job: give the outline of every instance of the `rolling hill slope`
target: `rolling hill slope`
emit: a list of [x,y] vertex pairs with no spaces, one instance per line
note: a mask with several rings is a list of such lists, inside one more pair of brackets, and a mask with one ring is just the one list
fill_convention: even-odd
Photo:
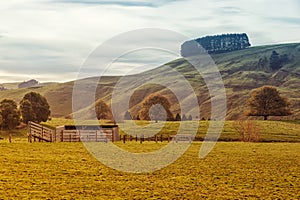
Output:
[[[215,54],[211,55],[216,64],[219,68],[221,74],[226,88],[228,109],[227,114],[227,119],[236,119],[244,117],[245,103],[248,98],[252,89],[265,85],[272,85],[277,87],[283,96],[287,97],[290,101],[293,114],[290,118],[300,118],[300,43],[294,44],[284,44],[254,47],[249,48],[242,50],[219,54]],[[170,81],[173,77],[168,75],[170,67],[181,73],[190,83],[194,90],[200,104],[201,113],[197,117],[206,119],[210,118],[210,98],[205,84],[201,77],[193,67],[183,59],[178,59],[152,70],[127,77],[134,86],[136,80],[146,77],[153,77],[158,74],[163,75],[164,79]],[[19,102],[25,93],[33,90],[46,96],[50,104],[53,117],[63,117],[72,113],[72,93],[74,81],[67,83],[53,83],[42,88],[30,89],[17,89],[4,91],[0,91],[0,99],[9,98],[13,99]],[[144,98],[151,93],[158,92],[168,96],[172,103],[171,111],[175,114],[180,112],[180,108],[177,100],[173,93],[167,88],[160,85],[150,84],[136,89],[131,97],[129,105],[132,115],[136,116],[141,107],[141,103]],[[121,77],[102,77],[98,85],[96,97],[103,99],[109,103],[114,86]],[[289,58],[283,62],[281,69],[272,69],[270,66],[270,56],[274,50],[281,56],[285,55]],[[84,86],[83,93],[87,91],[90,83],[98,79],[98,77],[81,80],[81,82]]]

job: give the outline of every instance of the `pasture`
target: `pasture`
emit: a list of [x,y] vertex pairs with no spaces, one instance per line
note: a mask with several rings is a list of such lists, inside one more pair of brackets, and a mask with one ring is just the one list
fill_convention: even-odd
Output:
[[[182,157],[167,167],[154,172],[137,174],[121,172],[110,168],[96,160],[86,149],[81,142],[70,143],[28,143],[26,137],[26,131],[13,131],[13,143],[8,143],[6,131],[0,133],[4,140],[0,140],[0,197],[4,199],[201,199],[205,198],[210,199],[300,199],[300,193],[300,126],[299,121],[258,121],[263,130],[261,138],[269,143],[222,142],[218,142],[212,151],[202,160],[198,155],[202,142],[194,142]],[[142,144],[134,141],[125,143],[121,142],[114,143],[125,150],[138,153],[154,151],[168,144],[166,141],[157,143],[146,141]],[[232,122],[227,122],[221,135],[224,140],[238,139],[238,134],[234,128]],[[161,134],[171,134],[176,133],[178,122],[168,122],[162,130]],[[58,126],[62,123],[71,124],[71,120],[54,119],[47,123],[48,126]],[[203,120],[198,127],[197,136],[203,136],[209,122]],[[136,122],[143,127],[146,122]],[[196,122],[190,122],[192,127]]]
[[[300,120],[296,121],[255,121],[260,128],[260,137],[263,142],[300,142]],[[190,133],[191,130],[198,129],[196,136],[196,138],[204,138],[210,123],[210,121],[183,121],[186,133]],[[239,140],[239,134],[234,125],[235,121],[226,121],[219,139],[222,141],[235,141]],[[165,139],[169,135],[174,135],[177,133],[180,123],[181,122],[166,122],[162,128],[157,134],[160,135],[162,134]],[[67,124],[68,125],[74,125],[74,121],[70,119],[53,118],[52,120],[42,124],[53,128]],[[150,130],[146,127],[149,123],[149,121],[135,121],[136,125],[141,128],[140,131],[133,132],[135,136],[135,134],[140,135]],[[120,124],[120,134],[123,135],[127,133],[131,129],[136,129],[133,125]],[[105,124],[110,123],[109,121],[85,121],[85,124]],[[161,121],[156,126],[160,126]],[[145,127],[145,132],[144,130],[140,127]]]
[[[201,142],[194,142],[186,153],[178,160],[167,167],[153,173],[135,174],[120,172],[109,168],[99,162],[87,152],[82,143],[34,143],[18,142],[14,143],[0,142],[1,151],[0,160],[0,197],[6,199],[16,198],[21,199],[80,199],[84,198],[91,199],[198,199],[202,198],[217,199],[238,199],[245,198],[274,199],[300,199],[300,143],[261,143],[219,142],[208,156],[203,159],[197,158]],[[120,142],[119,146],[130,151],[150,151],[160,148],[165,143],[146,142],[142,144],[131,142],[124,144]]]

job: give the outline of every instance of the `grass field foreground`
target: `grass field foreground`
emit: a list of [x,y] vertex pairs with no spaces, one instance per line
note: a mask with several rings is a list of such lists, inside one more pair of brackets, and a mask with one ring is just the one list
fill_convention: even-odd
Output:
[[[1,153],[0,160],[0,197],[6,199],[16,198],[23,199],[45,198],[52,199],[79,199],[83,198],[98,199],[198,199],[203,198],[218,199],[235,199],[248,198],[273,199],[300,199],[300,143],[240,143],[222,142],[218,143],[210,154],[203,159],[198,159],[198,153],[201,143],[197,142],[192,144],[189,150],[178,160],[167,167],[153,173],[135,174],[121,172],[108,168],[99,162],[87,152],[82,143],[10,143],[0,142]],[[118,145],[124,149],[133,150],[139,149],[141,144],[133,142],[124,144],[120,142]],[[141,145],[153,150],[160,148],[164,143],[147,142]]]

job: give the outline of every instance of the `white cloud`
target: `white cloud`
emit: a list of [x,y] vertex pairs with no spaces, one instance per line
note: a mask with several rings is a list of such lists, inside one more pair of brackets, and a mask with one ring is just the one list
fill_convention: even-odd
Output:
[[[29,75],[38,77],[42,80],[52,80],[59,81],[73,79],[80,66],[92,51],[103,42],[120,33],[140,28],[153,27],[170,29],[186,35],[191,38],[200,37],[209,34],[216,34],[232,32],[247,32],[253,45],[300,41],[299,31],[300,27],[299,11],[300,5],[298,0],[279,0],[275,2],[270,0],[228,0],[224,1],[216,0],[157,0],[153,1],[143,0],[129,0],[125,1],[117,0],[112,1],[88,0],[75,0],[71,1],[61,0],[11,0],[0,2],[0,63],[1,77],[0,82],[10,81],[12,74],[25,80]],[[115,70],[116,74],[127,71],[120,68]],[[144,61],[141,66],[147,65],[149,61]]]

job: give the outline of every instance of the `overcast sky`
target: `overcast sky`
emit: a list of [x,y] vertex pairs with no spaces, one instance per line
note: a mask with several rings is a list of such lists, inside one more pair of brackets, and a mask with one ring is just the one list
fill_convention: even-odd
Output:
[[[300,0],[294,0],[173,0],[115,0],[111,1],[107,0],[11,0],[0,2],[0,83],[27,80],[33,78],[42,82],[49,81],[57,81],[61,82],[76,79],[78,71],[89,55],[95,48],[116,35],[129,31],[142,28],[159,28],[172,30],[192,38],[225,33],[247,33],[253,46],[277,43],[300,42]],[[174,57],[166,54],[158,58],[159,53],[148,52],[148,59],[144,61],[132,61],[132,57],[121,61],[110,74],[121,75],[127,73],[131,67],[135,67],[135,72],[142,71],[163,63]],[[149,58],[153,58],[154,62],[150,62]]]

